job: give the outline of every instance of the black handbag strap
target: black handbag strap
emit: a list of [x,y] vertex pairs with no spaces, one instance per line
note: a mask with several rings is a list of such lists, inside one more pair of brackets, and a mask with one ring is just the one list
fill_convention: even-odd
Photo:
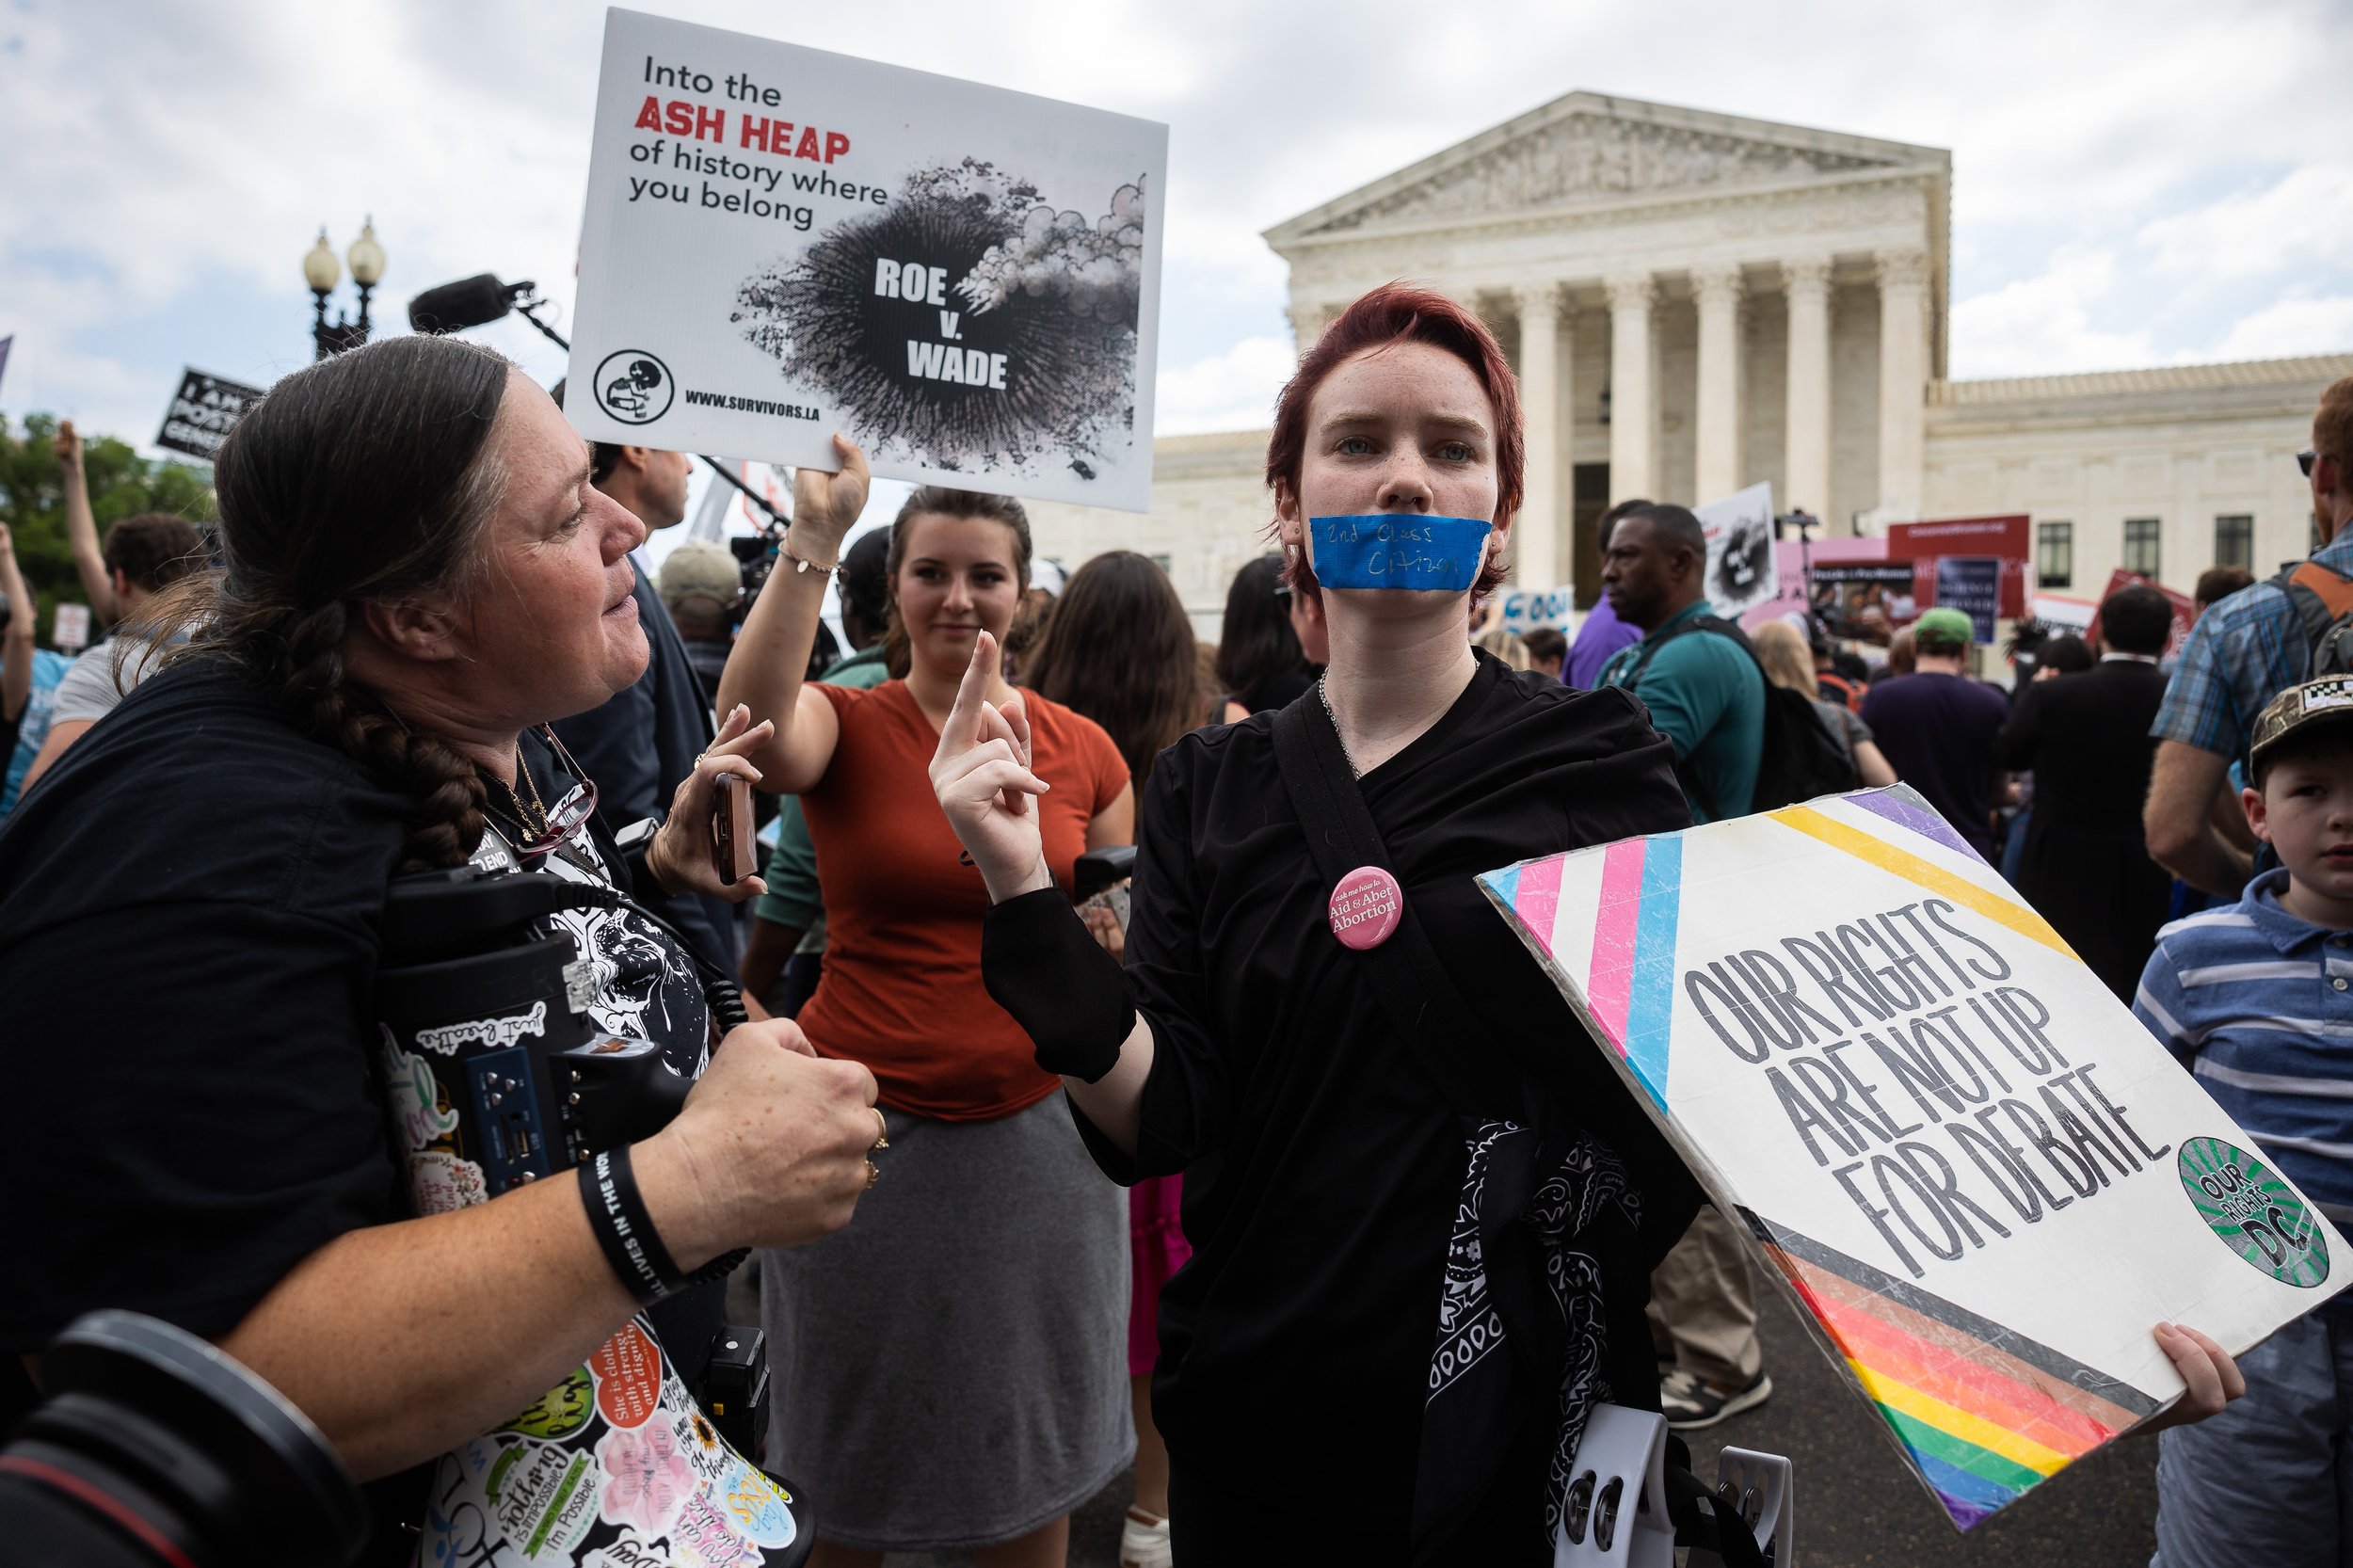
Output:
[[[1489,1049],[1471,1054],[1449,1051],[1439,1038],[1440,1031],[1469,1033],[1474,1015],[1439,958],[1409,901],[1401,897],[1401,917],[1390,942],[1351,954],[1393,1022],[1458,1115],[1481,1120],[1524,1115],[1518,1075],[1502,1073]],[[1332,889],[1351,872],[1369,866],[1396,873],[1337,732],[1320,696],[1311,691],[1276,713],[1272,732],[1276,760],[1321,884]]]

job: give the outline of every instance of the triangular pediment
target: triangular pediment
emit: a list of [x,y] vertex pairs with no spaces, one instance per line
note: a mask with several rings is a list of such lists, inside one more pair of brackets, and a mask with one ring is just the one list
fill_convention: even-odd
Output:
[[1949,172],[1949,154],[1940,150],[1576,91],[1270,230],[1264,235],[1278,250],[1290,242],[1350,232],[1524,216],[1534,210],[1676,197],[1747,186],[1785,185],[1882,170]]

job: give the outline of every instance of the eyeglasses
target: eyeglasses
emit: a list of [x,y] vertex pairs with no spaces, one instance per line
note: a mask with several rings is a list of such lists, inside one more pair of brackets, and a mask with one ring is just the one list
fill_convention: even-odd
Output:
[[544,726],[539,733],[555,751],[563,766],[578,781],[553,807],[547,808],[541,834],[514,848],[519,858],[535,858],[551,853],[580,833],[596,812],[599,797],[595,783],[584,773],[552,728]]
[[2308,448],[2297,454],[2296,460],[2302,475],[2309,480],[2318,456],[2315,450]]

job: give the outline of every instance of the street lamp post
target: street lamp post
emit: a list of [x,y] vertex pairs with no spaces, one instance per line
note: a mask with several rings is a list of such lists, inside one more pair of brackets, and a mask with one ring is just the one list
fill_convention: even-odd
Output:
[[324,225],[313,247],[303,258],[304,279],[314,296],[315,314],[313,328],[315,358],[320,360],[367,343],[372,329],[369,314],[370,294],[382,278],[387,263],[386,252],[375,237],[371,216],[344,258],[359,292],[359,312],[356,322],[341,312],[331,323],[327,311],[328,296],[339,280],[342,266],[329,245]]

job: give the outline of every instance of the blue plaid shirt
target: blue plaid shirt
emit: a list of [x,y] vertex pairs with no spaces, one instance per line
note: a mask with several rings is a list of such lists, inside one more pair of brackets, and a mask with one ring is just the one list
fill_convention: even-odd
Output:
[[[2276,694],[2309,678],[2310,654],[2294,603],[2276,584],[2265,580],[2210,606],[2187,637],[2151,734],[2157,739],[2182,742],[2235,761],[2245,760],[2254,719]],[[2353,578],[2353,527],[2348,527],[2309,558],[2345,576]]]

